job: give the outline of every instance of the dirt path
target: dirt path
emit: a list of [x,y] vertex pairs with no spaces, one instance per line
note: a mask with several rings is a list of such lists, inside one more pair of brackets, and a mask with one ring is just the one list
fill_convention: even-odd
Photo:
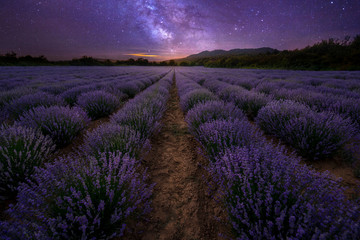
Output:
[[143,231],[138,238],[147,240],[176,239],[184,239],[189,240],[194,239],[224,239],[218,236],[221,231],[219,222],[214,217],[222,213],[219,208],[207,193],[207,184],[205,180],[207,173],[199,164],[206,164],[206,159],[202,158],[197,152],[198,145],[194,138],[188,133],[187,125],[184,119],[184,114],[180,108],[179,99],[175,83],[175,80],[171,89],[171,96],[168,102],[168,108],[163,117],[162,122],[163,126],[161,131],[151,141],[152,149],[149,154],[145,157],[143,165],[148,168],[149,180],[156,184],[153,195],[152,211],[147,222],[143,227]]

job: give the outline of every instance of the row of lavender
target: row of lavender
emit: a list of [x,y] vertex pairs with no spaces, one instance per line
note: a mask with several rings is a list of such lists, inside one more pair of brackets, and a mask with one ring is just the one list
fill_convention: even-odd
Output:
[[[278,100],[273,96],[247,89],[217,80],[210,76],[206,79],[197,76],[195,79],[222,99],[228,102],[232,102],[246,113],[250,119],[255,119],[257,124],[267,133],[275,136],[283,140],[296,149],[299,154],[310,159],[326,158],[335,154],[346,143],[352,138],[358,134],[359,125],[358,123],[359,119],[357,115],[360,114],[359,107],[354,99],[343,101],[355,105],[346,107],[339,102],[336,102],[337,106],[341,105],[342,113],[338,111],[327,109],[320,110],[313,108],[298,101],[284,99]],[[308,92],[307,96],[313,96],[312,92]]]
[[220,189],[220,198],[226,208],[233,232],[237,239],[356,239],[360,234],[360,211],[358,203],[346,199],[344,191],[338,182],[334,181],[331,176],[324,173],[320,174],[301,164],[297,157],[288,153],[282,148],[269,143],[264,138],[249,122],[242,111],[232,103],[227,103],[221,100],[211,92],[183,75],[177,73],[176,78],[182,107],[186,114],[186,118],[191,132],[202,145],[209,157],[210,163],[208,168]]
[[123,108],[112,116],[110,123],[103,125],[91,132],[87,133],[79,153],[58,159],[42,168],[37,168],[34,175],[18,188],[18,203],[9,209],[10,220],[0,224],[1,237],[5,239],[110,239],[114,237],[123,235],[128,222],[136,220],[150,210],[150,201],[153,185],[146,182],[146,174],[140,165],[140,154],[149,148],[149,137],[160,128],[159,121],[165,109],[172,80],[171,73],[125,104]]
[[[0,175],[0,198],[12,198],[16,193],[19,183],[32,176],[36,167],[40,166],[51,157],[55,149],[63,147],[69,144],[82,130],[86,128],[91,118],[95,119],[103,116],[107,116],[120,107],[120,101],[115,96],[105,91],[98,90],[96,91],[86,92],[80,95],[78,105],[74,107],[66,106],[49,106],[45,105],[35,106],[34,102],[42,104],[57,104],[62,101],[56,101],[55,96],[52,102],[46,93],[42,93],[24,96],[12,102],[18,109],[23,111],[12,126],[5,124],[0,127],[0,164],[1,168]],[[134,95],[155,82],[165,74],[163,74],[151,80],[148,78],[137,79],[131,83],[139,86],[132,91]],[[26,108],[21,108],[21,106],[26,106]]]
[[[69,70],[66,67],[64,70],[58,69],[59,80],[54,76],[50,75],[53,71],[42,73],[46,77],[26,79],[26,75],[22,76],[18,75],[28,82],[21,87],[12,88],[8,90],[1,91],[0,96],[0,121],[10,121],[17,120],[22,113],[38,106],[42,106],[46,107],[53,106],[67,106],[71,107],[75,105],[84,109],[92,119],[99,118],[107,114],[121,101],[132,97],[137,93],[161,78],[169,69],[159,69],[148,71],[144,71],[137,68],[129,70],[124,74],[121,69],[98,69],[97,73],[94,70],[87,72],[83,70],[86,74],[81,75],[74,72],[70,71],[74,76],[69,77]],[[92,101],[99,102],[104,101],[109,102],[109,108],[103,113],[97,109],[97,104],[92,104]],[[0,84],[12,83],[13,79],[9,77],[8,79],[1,79]],[[41,71],[42,69],[35,68],[35,72]],[[118,74],[114,74],[113,70],[117,70]],[[99,72],[106,76],[100,77]]]
[[329,111],[334,112],[343,116],[348,117],[357,124],[360,130],[360,76],[359,72],[308,72],[259,70],[235,71],[226,73],[221,70],[213,70],[203,71],[202,75],[197,72],[188,69],[185,74],[198,79],[200,78],[204,79],[219,80],[241,87],[245,95],[249,95],[253,98],[257,97],[263,101],[267,100],[280,100],[284,99],[291,100],[301,103],[308,106],[313,110],[318,112],[325,111]]

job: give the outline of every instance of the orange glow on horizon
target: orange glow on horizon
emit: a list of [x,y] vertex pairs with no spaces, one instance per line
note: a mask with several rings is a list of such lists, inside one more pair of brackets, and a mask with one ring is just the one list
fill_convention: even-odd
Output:
[[158,55],[152,55],[141,53],[135,53],[133,54],[124,54],[127,55],[133,56],[144,57],[161,57]]

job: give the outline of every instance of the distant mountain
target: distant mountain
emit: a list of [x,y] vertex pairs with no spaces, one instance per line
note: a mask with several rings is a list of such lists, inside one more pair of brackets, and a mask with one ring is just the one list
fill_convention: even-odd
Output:
[[203,51],[197,54],[190,55],[187,57],[180,60],[188,61],[195,60],[203,58],[209,58],[226,57],[244,55],[255,55],[265,53],[272,53],[278,51],[278,50],[272,48],[264,47],[263,48],[247,49],[233,49],[228,51],[224,50]]

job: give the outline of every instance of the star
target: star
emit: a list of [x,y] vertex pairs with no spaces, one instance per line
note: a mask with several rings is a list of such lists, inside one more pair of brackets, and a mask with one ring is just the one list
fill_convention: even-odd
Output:
[[347,35],[354,36],[360,33],[360,14],[360,5],[358,1],[343,1],[295,0],[291,1],[275,0],[271,1],[249,0],[238,1],[234,0],[213,1],[205,0],[194,1],[190,0],[94,0],[90,1],[82,0],[43,1],[35,0],[3,0],[0,9],[0,53],[9,52],[21,48],[22,54],[44,55],[51,59],[58,59],[80,57],[84,53],[89,56],[105,56],[111,59],[120,55],[125,59],[129,56],[120,54],[136,51],[140,54],[149,50],[161,60],[167,59],[175,54],[184,56],[206,50],[240,48],[248,48],[269,47],[285,49],[301,48],[329,38],[342,39]]

